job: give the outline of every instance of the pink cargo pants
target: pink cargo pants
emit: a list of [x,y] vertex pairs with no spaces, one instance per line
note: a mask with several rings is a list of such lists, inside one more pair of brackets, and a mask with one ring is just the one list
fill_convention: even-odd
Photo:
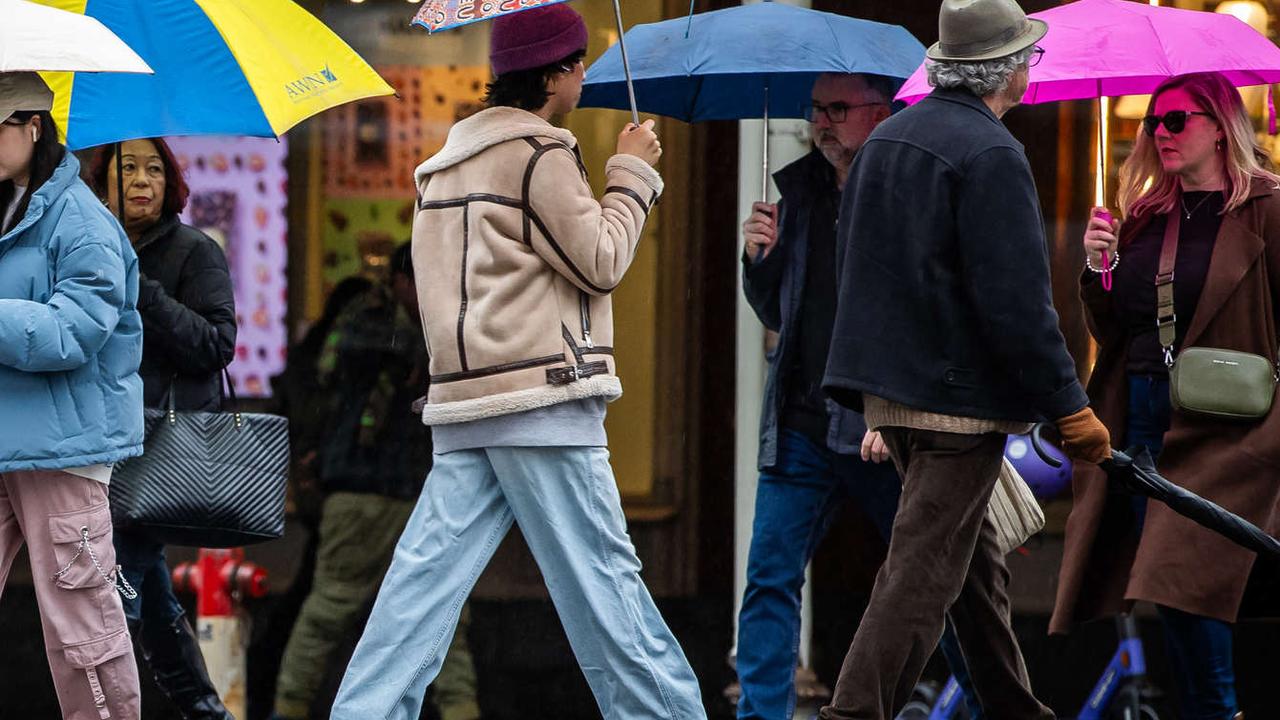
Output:
[[2,592],[15,556],[25,540],[27,545],[49,663],[64,720],[137,720],[140,716],[139,678],[119,593],[100,571],[114,577],[116,564],[106,486],[95,481],[57,471],[22,471],[0,473],[0,588]]

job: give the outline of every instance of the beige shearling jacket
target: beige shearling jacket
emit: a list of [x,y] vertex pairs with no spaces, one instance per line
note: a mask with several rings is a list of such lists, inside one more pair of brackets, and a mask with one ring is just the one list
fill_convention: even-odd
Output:
[[664,187],[658,172],[635,156],[617,154],[606,163],[606,191],[599,201],[593,196],[573,135],[531,113],[510,107],[493,107],[459,122],[452,128],[442,150],[422,164],[415,173],[419,196],[412,236],[412,254],[421,315],[430,355],[430,387],[421,418],[428,425],[456,423],[524,411],[587,397],[619,398],[622,392],[614,364],[611,294],[634,259],[645,219]]

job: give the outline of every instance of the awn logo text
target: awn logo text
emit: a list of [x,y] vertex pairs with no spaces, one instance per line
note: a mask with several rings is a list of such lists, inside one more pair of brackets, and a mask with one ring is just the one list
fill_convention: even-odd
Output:
[[308,74],[285,84],[284,88],[288,98],[294,102],[301,102],[325,93],[339,85],[340,81],[327,65],[315,73]]

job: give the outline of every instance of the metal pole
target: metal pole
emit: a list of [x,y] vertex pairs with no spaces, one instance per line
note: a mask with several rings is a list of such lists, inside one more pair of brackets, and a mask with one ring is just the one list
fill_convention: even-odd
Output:
[[625,43],[625,29],[623,23],[620,6],[620,0],[614,0],[615,17],[619,36],[619,44],[623,65],[633,122],[637,127],[640,123],[632,77],[629,65],[629,58]]
[[1098,142],[1096,171],[1097,175],[1095,186],[1095,206],[1106,207],[1106,171],[1107,131],[1106,125],[1108,119],[1107,98],[1100,95],[1097,102],[1098,116]]
[[762,145],[763,149],[762,156],[762,167],[761,202],[768,203],[769,169],[769,146],[770,142],[769,131],[769,87],[767,79],[764,88],[764,104],[762,128]]

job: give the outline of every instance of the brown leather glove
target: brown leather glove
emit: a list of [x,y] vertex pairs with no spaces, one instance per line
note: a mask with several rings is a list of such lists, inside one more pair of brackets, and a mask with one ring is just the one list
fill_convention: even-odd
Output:
[[1055,421],[1062,438],[1062,449],[1070,459],[1096,464],[1112,456],[1109,432],[1088,406],[1082,410]]

